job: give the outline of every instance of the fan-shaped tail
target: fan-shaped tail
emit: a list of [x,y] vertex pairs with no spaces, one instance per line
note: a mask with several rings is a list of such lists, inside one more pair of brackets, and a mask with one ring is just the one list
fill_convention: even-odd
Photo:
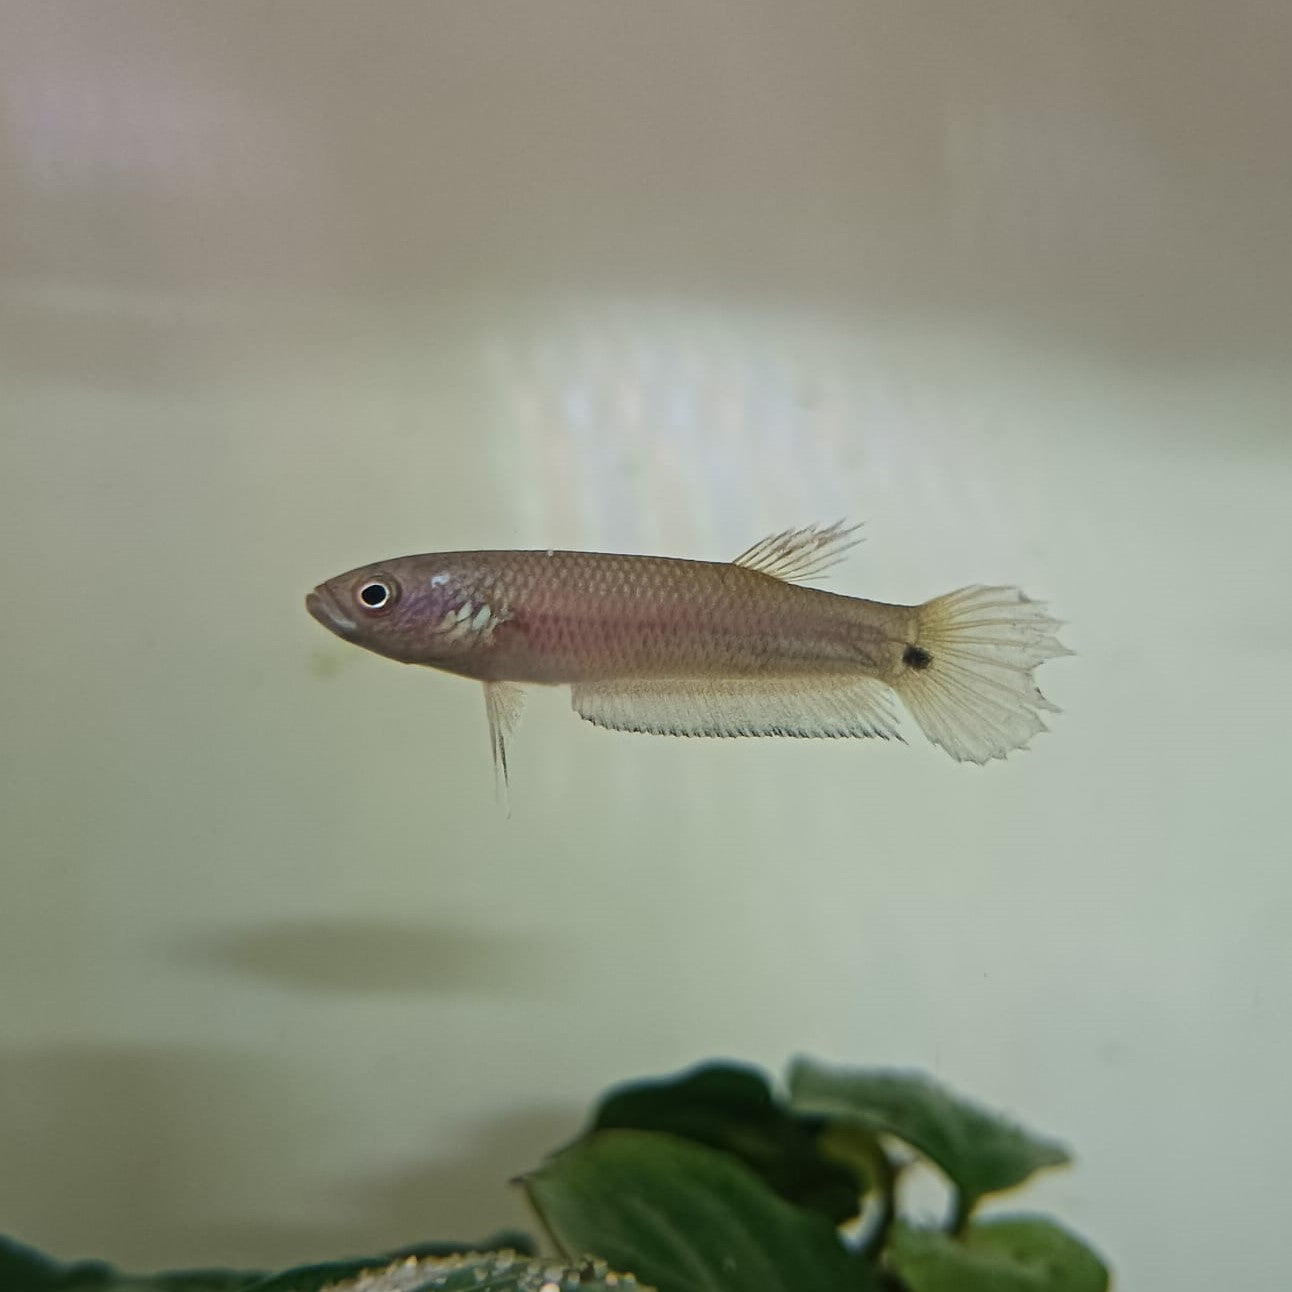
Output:
[[1059,711],[1037,688],[1033,670],[1048,659],[1072,653],[1054,637],[1060,623],[1016,588],[973,586],[934,599],[919,607],[916,640],[906,646],[895,689],[928,738],[957,760],[982,764],[1026,746],[1034,734],[1046,730],[1040,711]]

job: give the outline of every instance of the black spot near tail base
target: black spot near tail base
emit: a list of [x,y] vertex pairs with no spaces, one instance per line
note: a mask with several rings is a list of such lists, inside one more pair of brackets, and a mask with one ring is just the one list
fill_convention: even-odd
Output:
[[931,665],[933,658],[930,652],[912,642],[906,646],[902,658],[903,664],[910,668],[920,671],[927,669]]

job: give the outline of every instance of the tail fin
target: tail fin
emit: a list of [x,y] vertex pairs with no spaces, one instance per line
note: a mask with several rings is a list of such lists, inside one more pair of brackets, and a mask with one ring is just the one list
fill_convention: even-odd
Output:
[[1016,588],[973,586],[933,599],[918,608],[916,640],[907,645],[894,687],[928,738],[958,760],[982,764],[1026,746],[1033,735],[1047,729],[1037,710],[1059,711],[1037,688],[1032,672],[1044,660],[1072,653],[1053,636],[1060,624]]

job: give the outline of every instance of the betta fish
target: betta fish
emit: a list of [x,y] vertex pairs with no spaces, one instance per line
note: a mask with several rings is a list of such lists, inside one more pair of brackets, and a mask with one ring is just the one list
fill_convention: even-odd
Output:
[[507,782],[506,742],[520,716],[523,684],[568,685],[578,716],[598,726],[624,731],[691,736],[875,737],[901,740],[891,701],[896,694],[926,736],[956,760],[982,764],[1022,748],[1044,727],[1041,711],[1058,711],[1037,688],[1033,672],[1043,661],[1070,653],[1054,635],[1060,623],[1015,587],[969,586],[914,606],[859,599],[805,586],[856,543],[855,529],[841,524],[775,533],[728,562],[557,550],[461,551],[399,557],[358,568],[321,583],[305,598],[308,612],[338,637],[397,661],[430,667],[482,681],[495,771]]

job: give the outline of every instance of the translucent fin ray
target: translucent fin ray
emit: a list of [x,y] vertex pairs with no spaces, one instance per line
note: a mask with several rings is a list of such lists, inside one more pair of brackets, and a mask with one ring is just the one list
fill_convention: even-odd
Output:
[[508,799],[509,787],[506,741],[516,728],[523,710],[524,692],[520,687],[508,682],[492,681],[483,683],[496,785],[505,803]]
[[571,687],[572,706],[581,717],[597,726],[623,731],[688,736],[727,737],[751,736],[828,737],[873,737],[899,739],[889,688],[870,677],[827,675],[771,678],[699,679],[639,679],[577,684]]
[[734,559],[734,564],[789,582],[800,582],[816,578],[840,561],[845,553],[862,541],[856,534],[861,525],[839,521],[832,525],[790,529],[767,537],[754,544]]
[[1059,711],[1037,688],[1033,671],[1046,660],[1072,653],[1054,635],[1060,623],[1016,588],[973,586],[934,599],[918,608],[917,640],[909,645],[902,672],[893,682],[897,692],[928,738],[957,760],[982,764],[1027,746],[1033,736],[1047,729],[1039,713]]

